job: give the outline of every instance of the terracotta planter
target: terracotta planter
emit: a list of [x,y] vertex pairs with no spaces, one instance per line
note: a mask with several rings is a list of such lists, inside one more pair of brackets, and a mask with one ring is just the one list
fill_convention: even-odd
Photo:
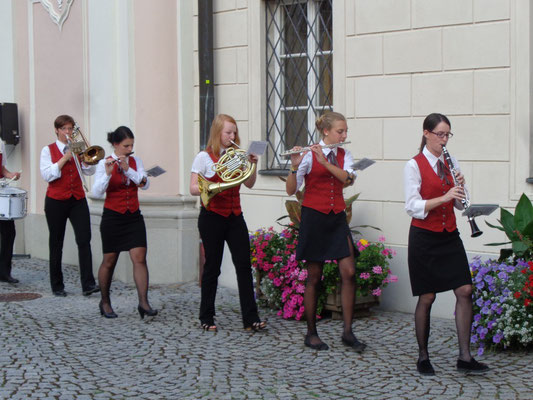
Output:
[[[355,300],[354,315],[355,318],[360,318],[369,316],[371,314],[370,309],[372,307],[379,306],[379,297],[368,295],[369,296],[358,297],[357,296]],[[328,295],[324,309],[332,312],[332,319],[342,319],[342,311],[340,290],[337,290],[332,293]]]

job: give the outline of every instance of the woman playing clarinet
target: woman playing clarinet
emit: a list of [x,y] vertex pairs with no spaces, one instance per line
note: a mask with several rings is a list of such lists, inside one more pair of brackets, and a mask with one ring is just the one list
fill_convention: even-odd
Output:
[[[461,201],[465,199],[464,177],[458,168],[456,178],[459,186],[455,186],[449,166],[443,158],[442,149],[453,135],[450,131],[451,125],[449,119],[441,114],[434,113],[427,116],[423,123],[423,134],[419,153],[406,164],[404,171],[405,209],[412,218],[408,242],[408,258],[409,272],[413,296],[419,296],[415,312],[415,328],[419,351],[416,370],[423,375],[434,375],[435,371],[429,359],[428,344],[430,329],[430,312],[437,293],[452,290],[456,296],[455,319],[459,345],[458,370],[470,372],[482,372],[488,369],[486,365],[475,360],[470,354],[470,337],[472,318],[472,282],[466,253],[457,229],[454,208],[463,209]],[[457,167],[457,161],[453,158],[452,163]]]

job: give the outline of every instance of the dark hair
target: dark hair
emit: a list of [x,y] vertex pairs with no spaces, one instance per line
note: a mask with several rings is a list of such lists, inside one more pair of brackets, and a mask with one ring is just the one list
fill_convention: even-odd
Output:
[[[436,127],[439,123],[444,122],[451,128],[451,124],[449,120],[445,115],[438,113],[432,113],[427,116],[424,120],[423,125],[423,130],[426,130],[430,132]],[[419,153],[422,152],[426,144],[426,138],[423,134],[421,144],[419,149]]]
[[128,127],[124,126],[120,126],[114,131],[108,133],[107,137],[107,141],[112,144],[116,144],[120,143],[127,138],[134,139],[134,137],[133,133]]
[[71,116],[67,115],[61,115],[57,117],[54,122],[54,126],[57,130],[58,129],[69,123],[73,126],[75,125],[75,121],[74,120]]

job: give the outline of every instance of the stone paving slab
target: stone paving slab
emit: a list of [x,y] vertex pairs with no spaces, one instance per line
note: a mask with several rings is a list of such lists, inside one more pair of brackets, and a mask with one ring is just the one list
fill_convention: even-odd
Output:
[[530,351],[487,353],[481,359],[492,367],[491,371],[483,376],[464,375],[455,371],[455,361],[458,353],[453,320],[433,318],[430,342],[432,361],[437,373],[435,377],[421,377],[416,371],[415,364],[417,352],[412,315],[374,310],[373,316],[355,321],[356,335],[369,345],[362,355],[348,351],[340,340],[342,322],[328,319],[319,322],[321,337],[331,346],[329,351],[317,352],[304,347],[305,322],[283,320],[268,310],[261,310],[261,317],[269,319],[267,332],[253,333],[243,331],[236,291],[220,287],[217,299],[218,333],[201,332],[198,321],[199,289],[195,283],[151,286],[149,294],[151,305],[161,311],[158,316],[141,320],[136,310],[137,300],[135,288],[119,282],[112,283],[112,300],[117,319],[103,319],[98,312],[99,295],[82,296],[77,267],[64,265],[67,298],[55,298],[50,291],[47,261],[34,259],[14,260],[13,275],[22,282],[15,285],[0,282],[0,293],[38,293],[43,296],[37,300],[0,303],[0,399],[7,399],[351,399],[533,399],[532,371],[533,355]]

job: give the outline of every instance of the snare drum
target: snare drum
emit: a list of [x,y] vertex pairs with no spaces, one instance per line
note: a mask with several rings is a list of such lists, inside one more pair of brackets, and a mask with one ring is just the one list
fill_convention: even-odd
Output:
[[24,190],[18,188],[5,186],[7,187],[0,187],[0,220],[11,220],[23,218],[26,216],[27,208],[26,209],[27,197],[27,192]]

